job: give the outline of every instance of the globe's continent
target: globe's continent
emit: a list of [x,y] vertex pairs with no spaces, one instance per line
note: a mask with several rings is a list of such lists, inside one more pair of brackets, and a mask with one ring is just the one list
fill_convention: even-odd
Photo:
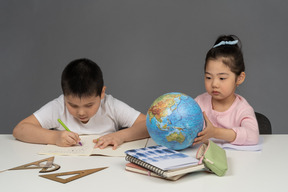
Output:
[[166,147],[177,150],[183,149],[189,147],[193,142],[198,133],[202,130],[203,126],[203,117],[202,112],[198,104],[190,97],[186,95],[181,93],[174,92],[165,94],[157,98],[152,104],[147,113],[147,118],[146,122],[149,133],[152,138],[157,144],[166,146]]

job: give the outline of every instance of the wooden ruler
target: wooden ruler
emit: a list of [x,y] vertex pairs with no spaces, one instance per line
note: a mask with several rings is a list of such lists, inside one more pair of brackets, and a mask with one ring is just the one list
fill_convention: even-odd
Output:
[[[52,174],[40,175],[38,176],[45,178],[62,183],[64,184],[77,179],[85,176],[102,170],[107,168],[109,167],[101,167],[103,168],[98,168],[92,169],[82,170],[66,172]],[[61,178],[61,176],[68,176],[70,175],[72,176],[65,179]]]
[[[19,166],[9,169],[0,172],[2,172],[10,170],[17,170],[34,169],[42,169],[38,172],[43,173],[50,172],[58,170],[61,167],[58,165],[53,163],[54,159],[54,157],[51,157],[44,159],[30,163]],[[44,163],[45,162],[47,163]]]

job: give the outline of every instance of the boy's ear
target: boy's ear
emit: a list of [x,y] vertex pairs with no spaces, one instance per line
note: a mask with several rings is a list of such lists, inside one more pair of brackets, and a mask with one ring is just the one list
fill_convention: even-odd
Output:
[[106,86],[103,86],[101,94],[101,99],[104,99],[105,96]]
[[245,79],[246,75],[245,72],[241,72],[241,74],[237,77],[237,81],[236,82],[237,86],[243,83]]

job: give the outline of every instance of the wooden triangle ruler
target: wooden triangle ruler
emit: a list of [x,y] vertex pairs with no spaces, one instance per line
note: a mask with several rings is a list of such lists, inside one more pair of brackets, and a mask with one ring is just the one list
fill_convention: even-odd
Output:
[[[45,159],[44,159],[30,163],[19,166],[6,170],[2,171],[2,172],[10,170],[17,170],[34,169],[42,169],[39,171],[40,173],[51,172],[59,169],[61,167],[58,165],[53,163],[54,159],[54,157],[50,157]],[[47,163],[44,163],[45,162]]]
[[[45,178],[62,183],[64,184],[77,179],[85,176],[102,170],[107,168],[109,167],[101,167],[103,168],[98,168],[92,169],[82,170],[66,172],[52,174],[40,175],[38,176]],[[65,179],[59,177],[64,176],[70,176],[68,175],[72,175],[72,176]]]

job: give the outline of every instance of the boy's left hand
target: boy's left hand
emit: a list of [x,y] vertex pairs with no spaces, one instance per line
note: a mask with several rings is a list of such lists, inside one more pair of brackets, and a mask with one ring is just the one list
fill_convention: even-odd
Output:
[[117,132],[113,133],[111,133],[98,138],[99,139],[94,139],[93,141],[95,144],[94,148],[98,148],[103,149],[107,147],[108,145],[112,145],[113,146],[113,150],[118,149],[116,148],[124,142],[118,135],[117,137]]

